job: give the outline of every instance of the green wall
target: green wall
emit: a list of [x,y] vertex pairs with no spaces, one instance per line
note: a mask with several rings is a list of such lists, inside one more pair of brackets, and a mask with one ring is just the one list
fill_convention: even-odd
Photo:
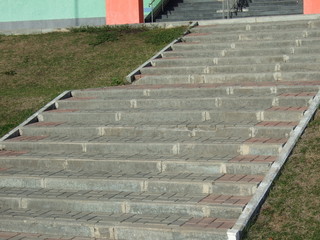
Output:
[[0,18],[0,22],[25,21],[45,20],[62,19],[85,18],[93,18],[106,17],[106,13],[105,0],[0,0],[0,7],[1,11]]

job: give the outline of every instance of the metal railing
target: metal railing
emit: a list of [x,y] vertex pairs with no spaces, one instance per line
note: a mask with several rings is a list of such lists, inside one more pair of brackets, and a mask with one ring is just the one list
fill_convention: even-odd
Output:
[[151,7],[151,13],[150,11],[151,17],[151,21],[153,24],[154,20],[155,15],[157,15],[161,10],[163,13],[165,5],[170,1],[168,0],[160,0],[160,3],[156,6],[154,6],[154,4],[156,0],[152,0],[149,4],[150,9]]
[[238,12],[242,12],[244,8],[248,7],[250,5],[248,4],[252,2],[251,0],[222,0],[222,17],[223,19],[227,18],[228,19],[233,17],[233,15],[237,15]]

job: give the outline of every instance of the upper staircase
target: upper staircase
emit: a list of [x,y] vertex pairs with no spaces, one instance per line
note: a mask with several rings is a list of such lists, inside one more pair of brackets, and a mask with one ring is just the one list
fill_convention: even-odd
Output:
[[136,73],[133,85],[96,89],[75,90],[65,94],[0,141],[0,231],[23,232],[52,236],[99,238],[118,240],[216,240],[237,239],[232,231],[241,231],[241,223],[249,210],[261,189],[270,181],[269,174],[272,168],[279,165],[279,157],[297,137],[306,116],[314,114],[308,109],[318,103],[320,48],[320,19],[293,21],[202,25],[192,28],[189,33]]
[[163,13],[158,16],[155,20],[157,22],[186,21],[220,19],[230,17],[230,18],[249,17],[263,16],[303,14],[303,0],[256,0],[248,1],[249,5],[235,11],[231,0],[229,0],[230,4],[231,12],[227,13],[227,3],[223,8],[223,4],[221,0],[171,0]]

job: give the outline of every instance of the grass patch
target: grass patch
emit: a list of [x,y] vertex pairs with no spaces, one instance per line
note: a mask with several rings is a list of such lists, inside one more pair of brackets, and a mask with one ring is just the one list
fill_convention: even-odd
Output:
[[[170,29],[148,29],[144,27],[134,28],[127,26],[112,27],[106,26],[104,27],[85,27],[72,29],[67,33],[52,33],[37,35],[5,36],[0,36],[0,136],[2,136],[60,93],[66,90],[112,86],[126,84],[124,77],[170,42],[182,34],[187,29],[183,27]],[[159,31],[166,35],[166,40],[150,41],[159,37]]]
[[263,206],[258,217],[246,233],[245,240],[276,240],[280,239],[291,240],[320,240],[320,145],[320,115],[319,111],[302,136],[281,172],[281,174],[275,182],[266,201]]

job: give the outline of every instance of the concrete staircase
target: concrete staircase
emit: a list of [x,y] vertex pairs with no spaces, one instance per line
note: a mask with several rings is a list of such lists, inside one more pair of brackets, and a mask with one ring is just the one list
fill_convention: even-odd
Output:
[[238,239],[229,233],[242,218],[244,209],[253,201],[266,176],[294,134],[295,129],[319,90],[320,20],[301,20],[278,22],[200,25],[152,61],[135,75],[136,80],[133,85],[109,88],[78,90],[72,91],[39,114],[17,132],[13,132],[0,142],[0,231],[33,233],[37,236],[58,236],[133,240]]
[[[222,1],[218,0],[174,0],[169,3],[164,12],[156,18],[156,22],[186,21],[199,20],[221,19],[227,15],[223,13]],[[237,13],[233,13],[231,17],[233,18],[246,17],[268,16],[279,15],[284,15],[303,14],[303,1],[298,0],[252,0],[247,7]]]

